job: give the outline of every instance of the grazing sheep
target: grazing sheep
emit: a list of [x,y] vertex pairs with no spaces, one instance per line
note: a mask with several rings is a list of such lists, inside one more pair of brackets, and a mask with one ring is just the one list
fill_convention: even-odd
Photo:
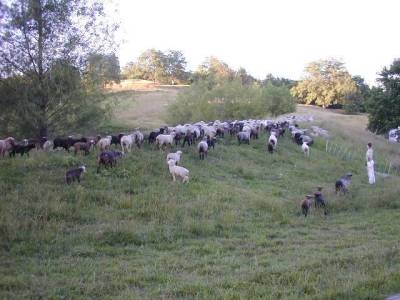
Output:
[[175,165],[175,161],[173,160],[169,160],[167,163],[169,167],[170,174],[172,175],[173,181],[176,181],[176,176],[181,177],[183,183],[188,182],[189,182],[189,170],[180,166]]
[[156,137],[156,144],[159,150],[161,148],[163,149],[168,145],[173,146],[174,139],[176,134],[175,132],[171,132],[170,134],[161,134]]
[[250,133],[250,137],[254,139],[258,139],[258,128],[256,127],[252,127]]
[[312,195],[306,195],[306,199],[305,199],[301,202],[301,206],[302,212],[306,218],[309,213],[309,211],[312,205],[312,199],[311,201]]
[[306,142],[303,142],[302,146],[301,147],[303,152],[306,157],[309,157],[310,153],[310,149]]
[[22,156],[26,153],[26,154],[29,158],[29,153],[32,149],[36,148],[36,145],[32,143],[26,145],[25,143],[21,144],[18,144],[14,145],[9,153],[10,158],[11,157],[15,157],[16,152]]
[[135,139],[134,135],[130,134],[129,135],[125,135],[121,137],[121,142],[122,153],[125,153],[125,151],[130,152],[132,147],[135,140]]
[[179,132],[177,133],[176,134],[174,138],[175,144],[175,146],[178,146],[178,143],[179,145],[181,140],[184,136],[184,134]]
[[78,142],[73,145],[74,151],[75,156],[79,151],[83,151],[85,155],[88,155],[90,150],[95,143],[94,140],[90,140],[90,141],[85,143],[81,142]]
[[100,151],[104,151],[110,148],[111,144],[112,136],[108,136],[104,138],[102,138],[98,141],[97,146],[99,147]]
[[53,147],[53,142],[49,140],[45,141],[42,147],[44,151],[50,151]]
[[132,133],[134,140],[134,141],[138,148],[141,148],[142,143],[143,145],[144,140],[144,136],[139,130],[135,130],[133,134]]
[[204,160],[205,157],[207,157],[208,151],[208,146],[207,142],[203,140],[204,141],[199,142],[198,147],[199,156],[200,160]]
[[83,175],[86,171],[86,167],[85,166],[81,166],[81,167],[73,169],[67,171],[65,177],[66,182],[68,185],[76,180],[80,183],[80,181]]
[[11,150],[15,144],[15,139],[11,137],[9,137],[3,140],[0,140],[0,155],[4,157],[6,152],[12,151]]
[[69,149],[77,142],[87,142],[87,139],[83,137],[78,139],[77,139],[70,136],[68,138],[64,138],[56,137],[53,142],[53,150],[57,149],[58,148],[64,148],[68,153],[69,151]]
[[249,146],[250,142],[250,133],[246,131],[242,131],[238,133],[237,136],[238,141],[239,145],[243,142],[243,143],[247,143]]
[[275,145],[273,140],[269,141],[267,143],[267,148],[268,152],[272,154],[275,148]]
[[277,141],[278,141],[276,136],[275,133],[276,132],[271,132],[271,134],[269,138],[268,143],[271,143],[271,141],[274,149],[274,151],[277,145]]
[[169,153],[167,156],[167,157],[166,161],[168,162],[170,160],[174,160],[177,165],[179,161],[180,161],[182,153],[182,150],[181,152],[180,150],[175,153]]
[[322,194],[322,187],[317,187],[317,191],[314,194],[314,199],[315,207],[318,208],[324,208],[324,215],[327,215],[327,209],[326,204],[324,198]]
[[123,153],[119,151],[109,150],[111,151],[104,151],[99,155],[97,173],[98,173],[102,165],[106,168],[111,167],[111,168],[115,166],[117,162],[117,160],[123,156]]
[[216,137],[211,138],[210,136],[207,136],[207,140],[206,141],[209,148],[210,148],[212,147],[214,150],[216,141],[217,140]]
[[112,135],[111,138],[111,142],[110,146],[113,145],[120,145],[121,141],[121,139],[124,135],[125,134],[121,133],[117,135]]
[[336,181],[335,186],[335,192],[336,194],[341,191],[344,194],[346,194],[351,183],[352,178],[352,174],[350,173],[349,173],[344,176]]
[[185,136],[183,142],[182,147],[184,147],[187,142],[188,146],[191,146],[194,142],[196,134],[189,131],[188,131]]

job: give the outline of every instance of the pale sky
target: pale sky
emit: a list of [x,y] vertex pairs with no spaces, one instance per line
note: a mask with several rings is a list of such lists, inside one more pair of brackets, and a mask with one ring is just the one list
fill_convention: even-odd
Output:
[[384,66],[389,66],[395,58],[400,58],[400,0],[334,0],[258,0],[235,1],[201,0],[197,1],[185,0],[155,0],[149,1],[121,0],[115,2],[118,11],[116,15],[121,21],[120,35],[126,41],[121,44],[119,54],[121,66],[136,59],[140,53],[149,48],[154,48],[164,51],[170,49],[183,51],[188,63],[188,68],[193,71],[207,56],[215,56],[226,62],[233,68],[244,67],[249,73],[258,78],[263,79],[267,73],[293,79],[301,79],[306,64],[310,61],[332,57],[343,59],[351,75],[360,75],[366,79],[369,84],[374,84],[377,72]]

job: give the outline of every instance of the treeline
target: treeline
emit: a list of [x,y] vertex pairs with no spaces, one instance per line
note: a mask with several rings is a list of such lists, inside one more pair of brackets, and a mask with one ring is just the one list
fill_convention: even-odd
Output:
[[214,57],[209,57],[200,65],[196,71],[191,74],[190,86],[177,95],[177,100],[168,106],[168,120],[173,123],[182,123],[190,121],[206,120],[217,120],[259,118],[264,118],[267,116],[275,116],[295,110],[295,100],[290,93],[290,88],[296,83],[288,79],[275,77],[270,74],[263,80],[258,80],[252,76],[243,68],[236,70],[232,69],[228,64]]

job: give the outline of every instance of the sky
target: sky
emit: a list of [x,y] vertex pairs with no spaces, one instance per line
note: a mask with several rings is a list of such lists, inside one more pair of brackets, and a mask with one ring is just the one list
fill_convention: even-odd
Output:
[[121,22],[119,37],[122,41],[119,52],[121,66],[136,59],[145,49],[153,48],[164,51],[170,49],[182,51],[187,59],[189,70],[193,70],[209,56],[215,56],[229,64],[234,69],[243,67],[256,78],[263,79],[269,73],[278,76],[297,80],[303,78],[305,64],[318,59],[337,58],[343,60],[351,75],[361,75],[370,84],[374,84],[378,72],[385,66],[389,66],[395,58],[400,58],[400,0],[346,0],[248,0],[244,1],[204,0],[199,1],[185,0],[152,0],[148,1],[124,0],[115,0],[111,2],[116,11],[113,15]]

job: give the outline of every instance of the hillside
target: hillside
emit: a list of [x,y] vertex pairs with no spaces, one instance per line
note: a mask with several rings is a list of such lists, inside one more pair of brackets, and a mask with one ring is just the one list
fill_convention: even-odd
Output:
[[[400,176],[378,177],[376,186],[369,186],[364,164],[357,160],[346,160],[326,152],[325,140],[317,139],[311,150],[311,159],[306,159],[300,149],[287,136],[278,141],[278,152],[270,156],[265,150],[265,134],[260,139],[239,147],[235,139],[228,137],[221,139],[205,161],[199,161],[194,148],[184,148],[182,165],[190,170],[190,184],[172,183],[165,161],[165,154],[146,144],[143,149],[136,149],[121,160],[116,168],[96,173],[96,152],[84,157],[60,151],[49,153],[35,152],[28,158],[0,159],[0,258],[0,298],[94,298],[147,299],[163,298],[242,299],[258,298],[375,299],[400,291],[399,194]],[[313,115],[316,123],[330,131],[332,142],[363,152],[366,141],[372,140],[379,156],[393,158],[399,154],[398,145],[388,145],[385,140],[365,131],[365,116],[346,116],[301,105],[297,113]],[[118,118],[110,128],[138,126],[150,129],[163,123],[164,104],[174,100],[178,88],[166,88],[161,91],[133,91],[118,92]],[[319,211],[313,211],[309,218],[300,215],[299,205],[304,196],[314,191],[316,186],[322,186],[330,209],[327,218]],[[65,169],[84,163],[89,169],[81,184],[66,186],[63,180]],[[349,195],[337,197],[333,190],[335,180],[350,170],[354,178]],[[311,123],[300,124],[309,127]]]

